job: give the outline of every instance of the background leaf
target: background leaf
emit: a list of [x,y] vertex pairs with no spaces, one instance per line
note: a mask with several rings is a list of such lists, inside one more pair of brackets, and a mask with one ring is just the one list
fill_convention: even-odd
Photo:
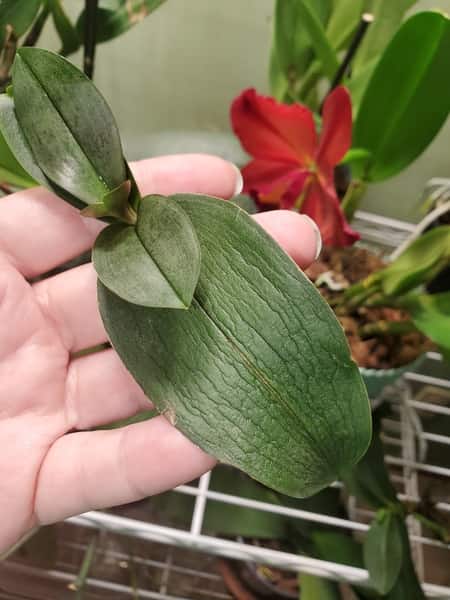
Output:
[[365,0],[365,11],[370,12],[374,17],[374,21],[370,27],[356,55],[353,65],[354,74],[358,75],[361,70],[370,62],[379,57],[398,29],[403,19],[405,14],[413,5],[417,3],[417,0]]
[[377,426],[374,431],[371,443],[365,455],[354,468],[343,476],[344,482],[352,494],[373,508],[377,509],[392,504],[398,504],[397,496],[395,489],[390,481],[387,469],[384,460],[384,451]]
[[171,308],[187,308],[191,303],[200,272],[200,250],[199,243],[190,219],[179,205],[171,199],[160,196],[147,196],[140,202],[136,226],[117,224],[111,225],[102,231],[95,242],[92,257],[100,281],[113,292],[128,302],[144,306]]
[[[343,332],[330,309],[314,287],[280,248],[246,213],[231,203],[200,196],[174,196],[192,220],[200,242],[202,255],[201,272],[193,303],[188,311],[148,309],[126,303],[99,285],[99,300],[102,317],[112,342],[130,372],[159,409],[182,431],[196,443],[224,462],[237,466],[265,484],[289,495],[298,496],[311,495],[336,478],[341,469],[354,464],[365,450],[370,436],[370,411],[365,390],[356,366],[351,360]],[[336,402],[336,398],[345,398],[345,402]]]
[[62,46],[58,53],[64,56],[68,55],[77,51],[81,44],[81,39],[77,30],[66,13],[60,0],[47,0],[51,10],[52,17],[54,22],[55,28],[62,43]]
[[[126,0],[104,1],[100,0],[97,14],[96,27],[96,38],[97,44],[111,40],[124,33],[133,26],[139,23],[146,17],[162,5],[167,0]],[[84,30],[85,11],[80,14],[77,24],[77,28],[80,33]]]
[[389,296],[394,296],[405,293],[431,280],[444,268],[450,263],[450,226],[444,225],[427,231],[413,242],[402,252],[398,258],[387,267],[375,273],[368,279],[380,286],[383,293]]
[[326,32],[328,38],[335,49],[339,49],[349,38],[356,28],[364,11],[365,0],[337,0],[334,4],[327,27]]
[[0,0],[0,49],[3,45],[5,40],[6,25],[11,25],[14,31],[16,37],[22,36],[32,24],[39,10],[42,0]]
[[338,584],[334,581],[327,580],[316,576],[304,573],[299,574],[300,593],[299,598],[302,600],[340,600],[341,596]]
[[68,61],[51,52],[33,48],[22,48],[17,53],[13,69],[13,83],[14,107],[21,130],[40,168],[50,180],[87,204],[97,203],[110,191],[120,186],[126,180],[126,172],[118,130],[108,105],[89,79]]
[[[0,182],[23,188],[31,187],[37,184],[20,165],[12,153],[2,133],[1,120],[0,116]],[[0,112],[1,110],[1,103],[0,105]]]
[[401,305],[405,307],[409,312],[413,321],[417,328],[436,344],[450,352],[450,291],[437,294],[424,294],[410,295],[401,300]]
[[402,543],[402,548],[403,558],[401,570],[393,589],[386,595],[386,600],[426,600],[426,598],[416,573],[412,557],[407,528],[405,522],[401,520],[398,522]]
[[287,88],[302,77],[314,56],[311,39],[303,14],[304,10],[301,5],[305,5],[310,14],[314,15],[319,23],[326,24],[331,11],[331,0],[277,0],[275,4],[273,37],[270,72],[271,88],[275,96],[281,100],[285,100],[283,96]]
[[450,21],[445,15],[435,12],[423,12],[412,17],[402,26],[389,45],[377,65],[363,96],[354,129],[354,146],[368,149],[373,156],[365,172],[358,174],[371,181],[381,181],[401,171],[420,155],[433,139],[447,118],[450,106],[450,86],[443,85],[448,73],[448,57],[450,53]]
[[402,565],[403,553],[402,537],[399,524],[401,521],[402,517],[394,514],[389,510],[384,509],[378,513],[373,521],[364,541],[364,562],[369,572],[371,583],[378,592],[382,594],[387,594],[393,587],[398,577]]

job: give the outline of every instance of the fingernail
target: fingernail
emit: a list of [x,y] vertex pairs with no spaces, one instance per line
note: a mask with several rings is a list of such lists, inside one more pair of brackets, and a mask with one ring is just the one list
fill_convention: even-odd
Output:
[[323,244],[322,243],[322,238],[320,230],[318,226],[314,220],[307,215],[303,214],[301,216],[308,222],[314,231],[315,232],[316,240],[316,251],[315,255],[314,260],[317,260],[321,253]]
[[244,183],[241,171],[240,170],[234,163],[230,163],[233,167],[236,173],[236,180],[235,187],[233,195],[234,196],[241,194],[241,193],[243,189]]

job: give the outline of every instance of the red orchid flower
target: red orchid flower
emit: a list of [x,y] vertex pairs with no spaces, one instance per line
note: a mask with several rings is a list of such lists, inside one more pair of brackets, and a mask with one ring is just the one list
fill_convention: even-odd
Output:
[[351,145],[352,112],[350,96],[346,88],[339,86],[327,97],[323,109],[322,130],[319,137],[316,131],[313,114],[308,108],[298,103],[290,105],[279,103],[272,98],[258,95],[254,89],[247,89],[233,101],[231,112],[232,126],[243,147],[254,159],[242,169],[244,181],[244,192],[251,194],[260,205],[297,210],[310,216],[319,225],[324,244],[331,246],[344,246],[353,244],[359,237],[346,221],[339,202],[334,183],[334,168],[342,159]]

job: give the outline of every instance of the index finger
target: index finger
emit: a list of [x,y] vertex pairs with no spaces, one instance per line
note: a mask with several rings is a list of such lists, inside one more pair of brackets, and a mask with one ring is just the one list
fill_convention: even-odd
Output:
[[[90,248],[103,225],[100,221],[81,217],[79,211],[42,187],[18,192],[2,199],[2,211],[0,221],[0,253],[26,277],[31,278],[44,273],[83,253]],[[220,158],[207,155],[194,154],[190,155],[176,155],[149,159],[130,164],[142,195],[151,193],[170,194],[181,192],[201,193],[226,198],[231,197],[240,190],[240,173],[234,165]]]

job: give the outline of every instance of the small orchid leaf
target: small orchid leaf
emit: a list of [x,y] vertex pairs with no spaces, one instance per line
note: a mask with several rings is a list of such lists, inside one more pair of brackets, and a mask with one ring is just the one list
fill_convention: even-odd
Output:
[[67,60],[51,52],[33,48],[21,48],[17,53],[13,68],[13,83],[14,107],[18,122],[25,138],[40,169],[52,182],[87,204],[97,204],[109,192],[120,186],[127,178],[119,134],[113,116],[105,101],[90,80]]
[[0,0],[0,49],[3,45],[5,40],[6,27],[11,26],[15,37],[18,38],[24,34],[32,24],[38,12],[39,8],[43,0]]
[[[371,420],[367,394],[357,367],[351,359],[344,333],[328,305],[295,264],[249,215],[232,203],[203,196],[178,195],[170,197],[189,215],[199,239],[202,257],[200,275],[192,304],[188,310],[171,310],[147,308],[126,302],[100,282],[98,290],[100,313],[111,341],[127,368],[157,408],[195,443],[224,462],[235,465],[266,485],[286,494],[300,497],[313,494],[337,478],[341,471],[354,465],[365,451],[371,435]],[[177,246],[173,239],[171,251]]]
[[93,262],[100,280],[108,289],[121,298],[133,304],[149,307],[187,309],[191,303],[198,280],[200,269],[200,247],[190,219],[181,207],[173,200],[159,196],[146,196],[139,205],[136,226],[116,224],[111,225],[100,234],[96,241],[93,252]]
[[[124,33],[129,29],[142,21],[149,15],[163,4],[167,0],[100,0],[97,12],[96,25],[96,40],[99,44],[113,39]],[[77,23],[77,28],[80,33],[84,30],[85,12],[83,11],[80,16]]]
[[399,524],[401,521],[402,517],[387,509],[379,511],[373,521],[364,541],[364,562],[369,572],[371,583],[376,590],[381,594],[387,594],[393,587],[399,575],[402,566],[403,550],[401,531]]

